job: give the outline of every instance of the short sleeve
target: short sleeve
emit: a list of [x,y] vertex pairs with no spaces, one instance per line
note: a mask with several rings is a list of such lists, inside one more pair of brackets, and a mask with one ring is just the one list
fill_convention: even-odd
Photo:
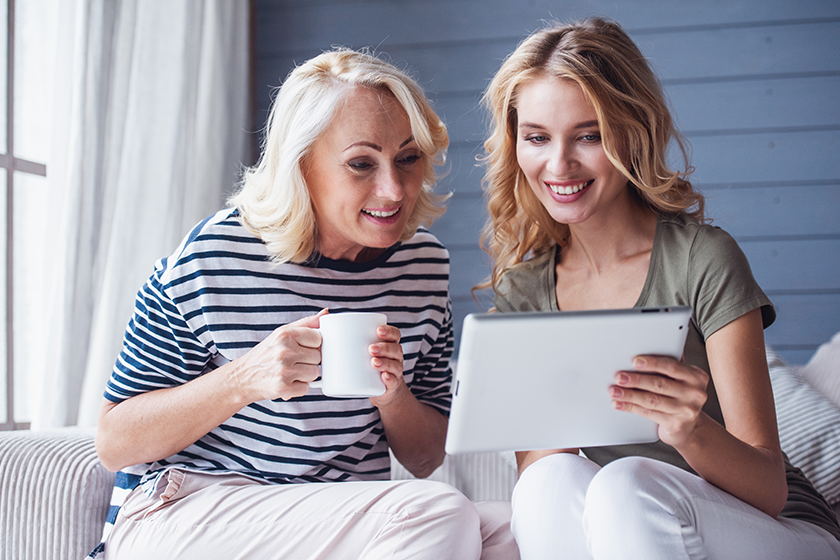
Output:
[[105,398],[113,402],[119,402],[148,391],[180,385],[201,374],[212,357],[210,352],[201,344],[189,327],[176,306],[167,295],[160,278],[166,266],[166,259],[157,265],[155,272],[139,291],[135,301],[135,309],[124,336],[124,343],[105,391]]
[[722,327],[739,317],[757,308],[761,309],[763,322],[765,329],[775,321],[775,311],[769,299],[763,292],[754,278],[747,258],[734,239],[722,229],[709,226],[700,226],[690,249],[688,264],[688,292],[693,298],[690,304],[703,337],[707,338]]

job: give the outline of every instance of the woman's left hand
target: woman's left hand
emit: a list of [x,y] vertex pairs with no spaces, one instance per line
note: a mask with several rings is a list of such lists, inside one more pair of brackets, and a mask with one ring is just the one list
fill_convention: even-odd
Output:
[[380,372],[380,377],[386,387],[386,391],[383,395],[369,399],[377,407],[387,406],[397,399],[402,390],[407,390],[403,377],[403,352],[400,344],[401,334],[399,329],[389,324],[378,327],[377,332],[380,342],[371,345],[369,349],[372,357],[371,362],[372,366]]
[[688,440],[697,426],[707,397],[706,389],[709,381],[709,375],[701,369],[668,357],[656,356],[637,356],[634,361],[635,371],[623,371],[616,374],[616,385],[610,387],[610,395],[616,409],[631,412],[650,419],[657,423],[659,437],[663,442],[678,448]]

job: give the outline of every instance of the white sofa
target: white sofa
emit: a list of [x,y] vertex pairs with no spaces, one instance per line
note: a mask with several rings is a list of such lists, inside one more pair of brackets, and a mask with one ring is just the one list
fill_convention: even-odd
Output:
[[[0,432],[0,560],[80,560],[98,543],[107,512],[114,475],[103,468],[95,455],[93,429],[66,428],[52,431]],[[782,445],[795,465],[799,466],[840,513],[840,332],[832,341],[821,347],[809,364],[800,368],[789,367],[768,348],[768,361],[776,399]],[[450,456],[430,478],[452,484],[474,501],[509,499],[516,479],[516,471],[510,454],[487,453]],[[402,479],[411,477],[402,466],[394,461],[392,479]]]

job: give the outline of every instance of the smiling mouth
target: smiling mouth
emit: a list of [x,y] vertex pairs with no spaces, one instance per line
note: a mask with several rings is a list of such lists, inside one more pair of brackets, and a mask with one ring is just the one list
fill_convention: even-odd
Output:
[[562,195],[569,195],[574,194],[584,189],[593,183],[594,179],[575,185],[571,186],[547,185],[555,194]]
[[373,210],[362,209],[362,212],[371,216],[379,218],[387,218],[393,216],[399,212],[400,208],[399,207],[391,211],[387,211]]

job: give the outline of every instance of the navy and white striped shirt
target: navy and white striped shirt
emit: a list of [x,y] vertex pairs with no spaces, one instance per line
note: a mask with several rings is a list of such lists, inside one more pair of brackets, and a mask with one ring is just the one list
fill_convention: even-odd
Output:
[[[134,314],[125,333],[124,345],[104,394],[113,403],[156,389],[180,385],[243,355],[280,326],[329,308],[333,313],[349,310],[382,312],[401,332],[405,381],[417,399],[448,415],[451,400],[449,360],[453,349],[451,306],[448,293],[449,253],[432,234],[422,229],[411,239],[391,247],[375,261],[358,263],[320,258],[304,264],[272,264],[264,244],[241,224],[236,210],[226,209],[200,223],[185,239],[172,256],[157,262],[154,273],[137,294]],[[156,463],[127,470],[136,473],[145,471],[144,485],[169,466],[213,472],[233,471],[277,483],[327,482],[388,479],[391,471],[388,448],[378,410],[367,398],[329,398],[313,387],[305,397],[252,403],[181,452]],[[120,504],[114,503],[111,518]]]

